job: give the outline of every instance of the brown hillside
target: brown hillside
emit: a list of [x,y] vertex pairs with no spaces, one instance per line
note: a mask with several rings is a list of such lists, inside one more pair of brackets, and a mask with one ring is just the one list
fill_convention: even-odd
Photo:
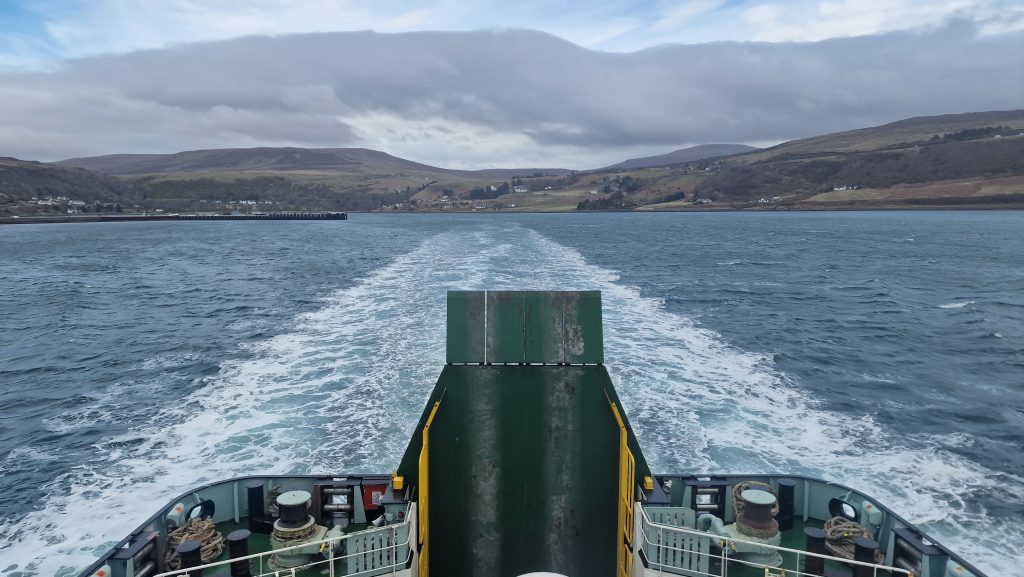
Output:
[[937,135],[948,134],[967,129],[988,126],[1007,126],[1012,129],[1024,130],[1024,110],[1013,110],[944,115],[911,118],[879,126],[795,140],[738,157],[739,162],[755,163],[783,157],[798,157],[835,152],[865,152],[926,141]]
[[28,201],[33,197],[55,197],[62,196],[91,203],[125,203],[126,187],[116,179],[101,175],[79,168],[70,168],[32,161],[25,161],[12,158],[0,158],[0,207],[12,205]]

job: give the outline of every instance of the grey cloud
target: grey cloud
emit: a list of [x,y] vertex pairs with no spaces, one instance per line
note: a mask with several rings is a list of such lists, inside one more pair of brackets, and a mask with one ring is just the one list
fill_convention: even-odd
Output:
[[[901,33],[809,43],[721,43],[662,46],[628,54],[593,52],[546,34],[529,31],[421,32],[391,35],[365,32],[246,38],[71,61],[59,72],[0,75],[0,152],[40,159],[115,152],[163,152],[202,147],[292,144],[313,146],[378,145],[373,134],[381,125],[360,125],[367,116],[393,120],[389,132],[415,123],[417,128],[447,126],[433,140],[410,134],[412,141],[430,142],[407,156],[426,162],[452,157],[444,142],[461,137],[458,127],[476,127],[474,134],[527,135],[526,146],[588,152],[605,157],[625,148],[677,146],[691,143],[776,141],[871,125],[919,115],[1024,107],[1024,32],[984,37],[965,22],[924,33]],[[518,158],[493,158],[488,164],[516,164]],[[537,150],[522,150],[521,159],[536,157]]]

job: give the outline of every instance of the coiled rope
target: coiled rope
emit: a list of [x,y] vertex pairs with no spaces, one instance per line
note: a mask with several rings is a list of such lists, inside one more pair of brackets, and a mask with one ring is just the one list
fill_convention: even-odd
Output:
[[[826,535],[826,547],[833,555],[852,560],[854,556],[856,538],[861,537],[872,539],[872,534],[870,530],[856,522],[841,516],[837,516],[830,519],[825,523],[824,528]],[[876,563],[881,563],[883,559],[880,552],[876,551]]]
[[746,504],[741,497],[742,492],[749,489],[761,490],[769,492],[776,497],[776,501],[772,506],[771,513],[772,517],[776,517],[780,511],[777,491],[768,484],[757,481],[744,481],[733,485],[732,490],[734,510],[736,518],[740,517]]
[[766,540],[770,539],[779,535],[779,531],[778,528],[770,529],[758,529],[744,524],[737,520],[735,524],[736,530],[740,533],[746,536]]
[[225,540],[222,534],[216,530],[215,524],[211,521],[199,518],[192,518],[180,527],[169,533],[167,549],[165,560],[168,567],[173,570],[179,569],[181,564],[180,556],[175,549],[179,544],[186,541],[199,541],[203,543],[200,551],[202,563],[206,564],[218,558],[224,550]]
[[742,514],[747,503],[742,499],[742,492],[749,489],[766,491],[772,494],[776,499],[771,509],[771,513],[772,517],[776,517],[780,511],[777,492],[769,485],[765,483],[757,481],[744,481],[733,485],[732,490],[736,529],[741,533],[747,536],[762,539],[770,539],[776,536],[779,532],[777,528],[773,529],[758,529],[747,525],[742,522],[743,518]]

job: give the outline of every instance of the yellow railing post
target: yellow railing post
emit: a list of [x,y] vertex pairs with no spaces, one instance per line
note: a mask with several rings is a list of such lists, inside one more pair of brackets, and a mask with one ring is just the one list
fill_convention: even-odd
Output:
[[619,429],[620,442],[619,459],[619,484],[617,540],[617,577],[631,577],[633,558],[632,554],[633,532],[633,513],[635,478],[635,459],[628,447],[628,433],[623,420],[616,404],[609,399],[610,404]]
[[429,485],[429,430],[441,402],[435,401],[422,432],[422,445],[418,463],[418,528],[419,556],[419,577],[429,577],[429,546],[428,537],[429,521],[428,517],[429,509],[428,491]]

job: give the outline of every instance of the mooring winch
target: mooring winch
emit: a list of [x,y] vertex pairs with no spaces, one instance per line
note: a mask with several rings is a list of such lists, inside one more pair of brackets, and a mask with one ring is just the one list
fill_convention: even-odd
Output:
[[731,555],[758,564],[770,566],[781,566],[783,559],[777,550],[750,544],[752,542],[777,547],[781,544],[781,536],[778,523],[773,516],[773,510],[777,504],[776,496],[765,489],[743,489],[737,502],[737,515],[735,523],[727,525],[718,517],[711,514],[702,514],[697,521],[698,528],[735,541],[730,541]]
[[312,497],[309,492],[298,490],[283,493],[277,497],[278,519],[274,521],[270,539],[271,546],[275,553],[269,561],[273,569],[287,569],[300,566],[310,562],[313,556],[321,552],[319,542],[341,534],[341,529],[337,527],[329,531],[326,527],[317,524],[310,511]]

